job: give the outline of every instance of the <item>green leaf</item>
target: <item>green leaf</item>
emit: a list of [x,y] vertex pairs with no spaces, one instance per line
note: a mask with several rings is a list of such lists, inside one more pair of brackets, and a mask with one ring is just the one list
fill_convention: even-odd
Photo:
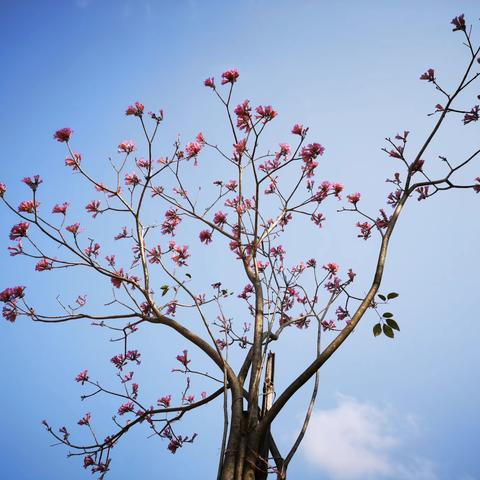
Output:
[[386,301],[387,298],[382,294],[378,294],[378,296],[382,301]]
[[391,328],[395,330],[400,331],[400,329],[397,323],[394,319],[389,318],[389,319],[386,320],[387,325],[391,327]]
[[388,300],[389,299],[393,299],[398,297],[399,295],[399,294],[395,292],[392,292],[387,295]]
[[386,324],[383,324],[383,332],[386,336],[390,338],[394,338],[394,333],[391,327]]
[[167,285],[163,285],[160,287],[162,291],[162,296],[165,296],[167,293],[169,289],[169,286]]
[[379,336],[380,335],[382,331],[381,325],[382,324],[378,323],[374,325],[373,329],[373,333],[375,337]]
[[384,314],[383,312],[383,317],[386,318],[392,318],[393,316],[394,315],[390,312],[385,312]]

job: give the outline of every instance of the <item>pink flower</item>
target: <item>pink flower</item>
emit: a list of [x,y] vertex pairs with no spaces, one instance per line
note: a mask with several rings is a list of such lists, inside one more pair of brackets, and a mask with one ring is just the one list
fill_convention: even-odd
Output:
[[88,455],[84,457],[83,462],[83,466],[85,469],[95,464],[93,457],[89,455]]
[[475,122],[479,120],[480,116],[480,106],[478,105],[477,105],[472,108],[470,112],[466,113],[463,120],[464,125],[466,125],[472,122]]
[[80,225],[81,224],[77,222],[77,223],[70,225],[66,227],[66,230],[75,235],[78,233]]
[[321,144],[317,143],[312,143],[314,144],[309,144],[305,147],[302,148],[301,155],[304,162],[308,162],[314,159],[318,156],[322,156],[324,153],[325,149]]
[[196,141],[198,142],[202,145],[206,143],[205,140],[205,139],[202,132],[199,132],[196,137]]
[[269,105],[265,106],[259,106],[256,108],[257,116],[256,114],[256,119],[260,119],[265,123],[272,120],[277,116],[277,112],[275,110],[274,111],[272,106]]
[[236,180],[231,180],[225,184],[225,187],[228,189],[226,190],[234,191],[237,189],[238,185],[238,184]]
[[118,272],[117,271],[116,276],[111,276],[111,282],[115,288],[119,289],[121,287],[124,277],[124,273],[123,268],[120,268]]
[[38,208],[40,204],[39,202],[31,200],[26,200],[28,201],[23,201],[19,204],[18,209],[19,212],[30,213],[34,213]]
[[331,276],[335,275],[338,271],[339,269],[339,265],[335,263],[328,263],[324,265],[323,266],[322,268],[327,271],[330,275]]
[[149,168],[151,164],[151,162],[150,161],[143,158],[136,160],[136,165],[140,168]]
[[87,302],[87,296],[85,295],[79,295],[76,300],[75,303],[80,306],[78,307],[83,307]]
[[186,368],[188,368],[188,362],[189,364],[191,360],[188,359],[188,352],[187,350],[183,350],[183,355],[177,355],[176,359]]
[[161,248],[159,244],[158,246],[151,249],[152,250],[147,251],[147,254],[148,262],[152,264],[159,264],[161,261]]
[[52,212],[53,213],[60,213],[64,215],[66,215],[67,210],[69,206],[69,203],[67,202],[62,203],[64,204],[57,204],[53,207]]
[[234,84],[237,80],[239,76],[239,73],[237,69],[233,69],[223,72],[221,76],[222,78],[221,84],[223,85],[229,83]]
[[132,402],[128,402],[126,403],[121,405],[118,409],[118,413],[119,415],[123,415],[129,412],[133,412],[134,410],[134,403]]
[[292,129],[291,132],[293,134],[298,135],[303,137],[306,135],[307,131],[307,129],[304,129],[302,124],[295,124]]
[[186,259],[190,257],[190,255],[188,252],[188,246],[179,247],[173,240],[169,242],[169,246],[172,252],[171,260],[179,266],[187,266]]
[[165,214],[165,219],[161,226],[161,233],[165,235],[166,234],[171,234],[173,237],[176,228],[182,220],[175,209],[168,209]]
[[4,183],[0,182],[0,198],[3,197],[7,189],[6,185]]
[[236,296],[239,298],[241,298],[246,300],[249,298],[253,291],[253,285],[251,284],[247,284],[244,288],[241,293]]
[[8,247],[8,249],[10,252],[10,256],[15,256],[23,253],[23,248],[22,241],[20,240],[18,240],[16,245]]
[[41,259],[36,265],[35,270],[38,271],[42,271],[49,270],[53,268],[53,261],[49,259],[45,258]]
[[60,142],[68,142],[73,132],[73,130],[69,128],[63,128],[59,130],[58,130],[54,133],[53,138]]
[[337,197],[340,201],[341,197],[340,194],[343,190],[343,185],[339,183],[336,183],[332,184],[332,189],[334,193],[335,197]]
[[420,76],[420,80],[426,80],[429,82],[434,82],[435,80],[435,78],[434,69],[430,68],[424,73]]
[[464,14],[462,14],[452,19],[451,24],[455,26],[454,27],[452,31],[459,31],[463,30],[464,31],[466,30],[466,26],[464,16]]
[[233,145],[235,154],[236,154],[237,160],[238,162],[238,157],[244,154],[246,150],[247,142],[247,138],[245,138],[238,141],[238,142]]
[[126,174],[125,177],[125,184],[128,185],[136,186],[137,185],[140,183],[140,179],[135,172],[130,174]]
[[26,177],[22,179],[22,182],[29,186],[33,191],[36,191],[39,185],[40,184],[44,182],[41,180],[39,175],[35,175],[33,178],[33,179],[29,177]]
[[126,111],[125,114],[127,116],[132,115],[140,117],[143,115],[144,109],[144,105],[138,101],[133,105],[128,106]]
[[124,153],[128,154],[132,153],[135,149],[135,144],[133,141],[125,140],[119,144],[117,148],[119,153]]
[[276,153],[275,158],[277,160],[279,160],[283,155],[283,157],[287,157],[290,153],[291,152],[291,148],[290,145],[284,143],[280,143],[279,145],[280,149],[279,152]]
[[326,220],[326,217],[321,213],[317,214],[313,213],[315,214],[312,214],[311,219],[315,224],[321,228],[322,226],[323,228],[322,222]]
[[93,200],[88,204],[87,204],[85,208],[88,211],[86,212],[92,213],[93,218],[96,218],[97,215],[102,212],[99,209],[100,205],[100,201],[98,200]]
[[100,245],[97,243],[91,243],[88,247],[84,249],[85,254],[89,257],[95,256],[93,257],[97,258],[100,252]]
[[214,77],[208,77],[204,82],[204,86],[214,89],[215,89],[215,86]]
[[172,397],[171,395],[166,395],[157,400],[157,405],[160,406],[167,408],[170,406]]
[[249,104],[249,100],[245,100],[233,110],[237,117],[237,126],[240,130],[244,130],[245,132],[249,132],[251,128],[251,108]]
[[202,149],[202,145],[198,142],[191,142],[186,145],[185,150],[187,154],[187,158],[190,159],[198,155]]
[[473,186],[473,188],[476,193],[480,193],[480,177],[476,177],[475,180],[477,183],[477,184]]
[[424,200],[428,198],[429,187],[427,186],[417,187],[416,191],[419,195],[417,199],[419,201]]
[[223,227],[227,221],[227,215],[221,211],[218,211],[214,216],[213,220],[214,224],[220,227]]
[[206,244],[206,245],[212,242],[212,232],[208,230],[204,230],[200,232],[199,237],[201,242]]
[[107,262],[109,266],[114,267],[115,265],[115,255],[108,255],[110,256],[106,256],[105,259]]
[[128,231],[126,226],[124,226],[121,231],[121,232],[114,236],[114,240],[118,240],[123,239],[128,237]]
[[77,152],[73,152],[73,157],[66,157],[65,160],[65,166],[67,166],[73,168],[73,170],[78,170],[79,167],[81,162],[81,154]]
[[90,413],[87,413],[76,423],[81,426],[90,425],[91,415]]
[[13,226],[10,232],[9,238],[12,240],[15,240],[19,238],[26,237],[27,237],[28,230],[30,225],[28,222],[22,222],[18,224]]
[[349,277],[349,281],[352,282],[354,281],[356,275],[357,274],[353,272],[351,268],[350,268],[347,273],[348,277]]
[[330,322],[328,322],[325,320],[323,320],[322,323],[322,327],[323,331],[330,330],[332,330],[336,328],[336,326],[332,319]]
[[367,222],[357,222],[356,226],[360,229],[360,234],[357,235],[358,238],[362,238],[366,241],[371,235],[371,231],[373,227],[373,225],[372,225]]
[[0,302],[6,303],[9,302],[13,302],[19,298],[22,298],[24,295],[24,291],[26,287],[22,286],[17,286],[15,287],[7,288],[1,292],[0,293]]
[[82,385],[89,380],[88,371],[89,370],[85,370],[81,372],[75,377],[75,381],[80,383],[81,381]]
[[355,205],[360,201],[361,195],[359,192],[353,194],[347,195],[348,202],[354,205]]
[[2,316],[8,321],[12,323],[14,323],[17,317],[18,313],[18,312],[15,301],[12,301],[10,305],[5,305],[2,310]]

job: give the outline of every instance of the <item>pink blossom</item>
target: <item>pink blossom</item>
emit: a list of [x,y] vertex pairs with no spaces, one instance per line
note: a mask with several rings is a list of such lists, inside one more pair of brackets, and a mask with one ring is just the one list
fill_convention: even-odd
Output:
[[162,406],[166,408],[170,407],[172,396],[170,395],[166,395],[157,400],[157,404],[158,406]]
[[322,323],[322,327],[323,331],[330,330],[332,330],[336,328],[336,326],[332,319],[330,322],[328,322],[325,320],[323,320]]
[[124,153],[128,154],[132,153],[135,149],[135,144],[133,141],[125,140],[119,144],[117,148],[119,153]]
[[464,14],[462,14],[452,19],[451,24],[455,26],[454,27],[452,31],[464,31],[466,30],[466,26],[464,16]]
[[417,199],[419,201],[424,200],[428,198],[429,187],[427,186],[417,187],[416,191],[419,195]]
[[214,77],[208,77],[204,82],[204,86],[214,89],[215,89],[215,86]]
[[304,137],[306,134],[307,133],[307,129],[304,129],[302,124],[295,124],[292,129],[291,132],[292,134],[297,135]]
[[51,259],[43,258],[43,259],[39,261],[36,265],[35,270],[38,271],[42,271],[49,270],[53,268],[53,262]]
[[311,219],[315,224],[321,228],[322,226],[323,228],[322,221],[323,223],[326,219],[326,218],[322,213],[314,214],[316,213],[312,214]]
[[239,73],[237,69],[233,69],[223,72],[221,76],[222,78],[221,84],[223,85],[229,83],[234,84],[237,80],[239,76]]
[[43,184],[43,180],[41,180],[39,175],[35,175],[33,178],[33,179],[30,177],[26,177],[22,179],[22,182],[29,186],[33,191],[36,191],[38,187],[42,182]]
[[287,157],[290,153],[291,152],[291,148],[290,145],[283,143],[281,143],[279,144],[280,150],[276,153],[275,158],[277,160],[279,160],[283,155],[283,157]]
[[476,177],[475,180],[477,183],[477,184],[473,186],[473,188],[476,193],[480,193],[480,176],[478,177]]
[[315,259],[311,258],[313,259],[310,259],[306,262],[307,266],[308,267],[315,268],[317,263]]
[[339,265],[335,263],[328,263],[324,265],[323,266],[322,268],[328,272],[330,276],[331,276],[335,275],[338,271],[339,269]]
[[173,237],[176,228],[182,220],[175,209],[168,209],[165,214],[165,219],[161,226],[161,233],[165,235],[166,234],[171,234]]
[[65,160],[65,166],[71,167],[74,170],[78,170],[82,159],[81,154],[77,152],[73,152],[73,156],[71,157],[66,157]]
[[129,236],[128,233],[127,227],[125,226],[120,230],[122,231],[115,236],[114,235],[114,240],[118,240],[126,238]]
[[83,466],[85,469],[95,464],[93,457],[89,455],[88,455],[84,457],[83,462]]
[[247,144],[247,138],[245,138],[238,141],[238,142],[233,145],[234,149],[234,155],[237,161],[238,161],[239,157],[245,153]]
[[472,108],[470,112],[466,113],[463,120],[464,125],[466,125],[472,122],[475,122],[479,120],[480,116],[480,106],[478,105],[477,105]]
[[115,367],[121,371],[124,365],[125,366],[126,364],[125,357],[123,354],[120,354],[116,355],[110,359],[111,363],[113,363]]
[[187,158],[190,159],[198,155],[201,151],[202,147],[201,143],[197,142],[191,142],[186,145],[185,150],[187,154]]
[[148,262],[152,264],[160,264],[161,260],[161,249],[160,245],[157,246],[152,248],[151,250],[147,251],[147,254]]
[[115,288],[119,289],[121,286],[123,282],[124,277],[124,273],[123,268],[120,268],[116,274],[116,276],[111,276],[111,282]]
[[87,425],[86,426],[90,425],[91,415],[90,413],[86,413],[77,423],[78,425],[83,426]]
[[434,69],[430,68],[424,73],[420,76],[420,80],[426,80],[429,82],[434,82],[435,80],[435,76]]
[[152,119],[156,121],[158,125],[164,118],[164,113],[162,109],[160,109],[158,114],[157,114],[153,112],[148,112],[148,113]]
[[89,370],[85,370],[81,372],[75,377],[75,381],[80,383],[80,381],[82,385],[89,380],[88,371]]
[[177,355],[176,359],[187,369],[188,367],[188,363],[190,363],[192,361],[188,359],[188,352],[187,350],[183,350],[183,354],[181,355]]
[[350,268],[347,273],[350,282],[353,282],[356,275],[357,274],[353,272],[351,268]]
[[233,110],[237,117],[237,126],[240,130],[244,130],[245,132],[249,132],[251,128],[251,108],[249,104],[249,100],[245,100]]
[[343,191],[343,185],[339,183],[335,183],[333,184],[332,185],[332,189],[336,198],[341,199],[340,193]]
[[89,257],[94,256],[95,258],[98,257],[98,256],[100,252],[100,245],[97,243],[91,243],[89,246],[84,249],[85,254]]
[[206,142],[202,132],[199,132],[196,137],[196,141],[199,143],[203,146]]
[[213,220],[214,224],[220,227],[222,227],[226,224],[227,220],[227,215],[221,211],[218,211],[214,216]]
[[305,147],[302,148],[301,153],[302,158],[304,162],[308,162],[314,159],[318,156],[322,156],[324,153],[325,149],[321,144],[317,143],[312,143],[314,144],[309,144]]
[[373,227],[373,225],[372,225],[367,222],[357,222],[356,226],[360,229],[360,234],[357,235],[358,238],[362,238],[366,241],[371,235],[371,231]]
[[60,142],[68,142],[73,132],[73,130],[69,128],[63,128],[59,130],[58,130],[54,133],[53,138]]
[[133,412],[134,410],[134,403],[132,402],[127,402],[123,404],[118,408],[118,413],[119,415],[123,415],[129,412]]
[[137,101],[132,105],[128,106],[126,111],[125,114],[127,116],[131,115],[140,117],[143,115],[144,111],[144,105],[141,103]]
[[225,184],[226,189],[232,191],[236,191],[238,184],[236,180],[231,180]]
[[208,230],[204,230],[200,232],[199,237],[201,242],[207,245],[208,244],[212,242],[212,232]]
[[125,177],[125,184],[128,185],[136,186],[137,185],[140,183],[140,179],[135,172],[130,174],[126,174]]
[[57,204],[53,207],[52,212],[53,213],[60,213],[64,215],[66,215],[67,210],[69,206],[69,203],[67,202],[62,203],[64,204]]
[[34,213],[38,208],[40,204],[38,201],[28,200],[27,201],[23,201],[19,204],[18,209],[19,212],[30,213]]
[[254,289],[252,284],[247,284],[243,289],[241,293],[236,296],[239,298],[241,298],[247,300],[251,294],[252,294]]
[[353,194],[347,195],[348,202],[354,205],[355,205],[360,201],[361,195],[359,192]]
[[85,208],[88,211],[86,212],[92,213],[93,218],[97,218],[95,217],[101,212],[99,208],[100,206],[100,201],[98,200],[93,200],[88,204],[87,204]]
[[7,303],[7,302],[11,302],[15,300],[24,296],[24,291],[26,287],[22,286],[15,286],[17,287],[12,287],[4,289],[0,294],[0,302]]
[[150,161],[143,158],[141,158],[136,160],[136,165],[140,168],[148,168],[151,166],[151,162]]
[[284,259],[284,254],[285,256],[286,252],[280,244],[279,246],[270,248],[270,255],[274,258],[275,258],[279,257],[282,262]]
[[422,170],[424,164],[424,160],[418,159],[419,160],[415,160],[410,166],[410,171],[411,169],[412,174]]
[[10,305],[5,305],[2,309],[2,316],[8,321],[12,323],[14,323],[17,317],[18,313],[17,307],[16,305],[16,301],[12,301]]
[[21,240],[18,240],[16,245],[8,247],[8,249],[10,252],[10,256],[15,256],[23,253],[23,245]]
[[75,235],[79,232],[80,223],[77,222],[77,223],[70,225],[66,227],[66,230]]
[[0,197],[1,199],[4,195],[7,189],[6,185],[4,183],[0,182]]
[[174,242],[176,241],[170,241],[169,246],[172,252],[171,260],[179,266],[187,266],[186,259],[190,257],[190,255],[188,252],[188,246],[184,245],[185,246],[181,247]]
[[15,240],[19,238],[26,237],[27,237],[28,230],[30,225],[28,222],[22,222],[13,226],[10,232],[9,238],[12,240]]
[[257,114],[255,118],[263,121],[263,123],[266,123],[276,117],[278,113],[275,111],[271,105],[266,105],[268,106],[258,106],[256,109]]
[[107,262],[109,266],[114,267],[116,262],[115,261],[115,255],[112,254],[105,257],[105,259]]
[[85,295],[79,295],[75,301],[76,304],[80,306],[78,307],[83,307],[87,302],[87,296]]

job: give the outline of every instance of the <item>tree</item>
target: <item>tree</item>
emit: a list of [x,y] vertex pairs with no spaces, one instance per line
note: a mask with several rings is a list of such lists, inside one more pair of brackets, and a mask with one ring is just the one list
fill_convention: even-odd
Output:
[[[378,234],[380,245],[374,277],[365,295],[357,292],[354,272],[325,258],[325,263],[309,258],[294,266],[287,264],[282,236],[296,218],[305,219],[322,229],[326,220],[324,209],[341,198],[343,187],[341,183],[314,180],[325,147],[315,142],[307,143],[308,128],[296,123],[291,130],[296,145],[281,143],[273,153],[260,145],[277,113],[270,105],[253,108],[247,99],[233,108],[233,91],[240,74],[234,69],[223,72],[219,88],[212,77],[204,81],[224,106],[234,151],[226,150],[201,134],[184,145],[177,139],[170,154],[157,159],[154,149],[164,112],[146,114],[140,101],[128,107],[125,114],[137,120],[144,135],[144,157],[135,157],[136,145],[128,140],[117,145],[121,160],[111,160],[115,180],[106,185],[90,176],[81,155],[74,150],[71,128],[62,128],[53,137],[68,148],[65,163],[77,176],[93,185],[104,198],[91,200],[85,208],[97,222],[106,215],[121,215],[114,244],[106,237],[101,244],[77,222],[69,218],[69,203],[57,203],[51,212],[62,222],[47,219],[38,199],[42,181],[38,175],[23,180],[33,194],[15,208],[4,184],[0,184],[0,195],[5,205],[21,220],[10,230],[10,255],[34,258],[37,271],[86,268],[98,278],[99,284],[111,282],[112,298],[102,313],[91,312],[86,298],[79,294],[73,306],[59,302],[61,310],[55,315],[40,312],[28,302],[23,285],[4,289],[0,294],[4,317],[11,322],[24,315],[37,322],[56,323],[91,320],[94,325],[111,330],[121,347],[111,361],[116,370],[118,390],[112,390],[83,370],[75,380],[88,388],[83,398],[106,394],[120,400],[113,432],[104,439],[97,436],[89,412],[77,422],[91,432],[92,439],[86,443],[77,442],[65,427],[53,428],[45,421],[45,428],[74,455],[83,457],[84,466],[103,478],[110,469],[112,447],[138,425],[147,425],[152,434],[168,440],[168,448],[172,453],[195,440],[196,434],[180,432],[178,422],[190,412],[217,399],[223,399],[223,433],[218,470],[218,479],[263,479],[270,473],[286,479],[289,464],[305,434],[318,390],[319,371],[353,331],[368,310],[378,317],[372,334],[393,338],[400,329],[389,307],[398,293],[379,293],[389,242],[403,207],[412,196],[422,201],[451,188],[480,191],[480,177],[465,183],[459,174],[480,154],[479,148],[460,160],[440,157],[444,175],[432,176],[423,160],[447,116],[460,115],[466,126],[478,121],[480,107],[464,108],[456,103],[480,73],[475,73],[480,47],[474,47],[463,14],[452,20],[454,30],[464,36],[469,55],[457,86],[451,93],[442,87],[431,67],[419,79],[432,84],[445,100],[435,106],[433,126],[419,150],[408,155],[408,131],[386,139],[385,153],[398,161],[404,173],[395,173],[388,181],[392,188],[386,202],[394,211],[371,215],[361,209],[361,193],[350,193],[340,212],[356,216],[357,237],[365,241]],[[185,387],[176,400],[168,393],[155,400],[143,400],[135,376],[142,357],[134,342],[136,332],[148,325],[171,328],[181,339],[175,372],[185,374]],[[290,327],[315,328],[316,355],[282,392],[275,389],[275,354],[282,355],[281,340]],[[205,272],[190,271],[190,247],[175,240],[189,222],[196,230],[197,239],[207,248],[225,248],[220,260],[234,262],[242,273],[241,287],[229,288],[230,279],[219,279],[211,285],[205,283]],[[296,392],[313,377],[316,381],[301,432],[288,453],[280,453],[271,430],[276,418]],[[202,153],[208,148],[225,162],[225,179],[214,180],[212,192],[193,192],[185,183],[185,169],[201,168]],[[196,398],[191,392],[192,376],[201,376],[219,385]],[[195,367],[191,352],[192,347],[204,354],[216,368],[215,375]],[[234,300],[246,304],[242,315],[235,313]],[[135,172],[124,173],[133,158]],[[165,215],[159,223],[155,218],[159,210]],[[320,341],[326,335],[328,345],[322,349]],[[117,247],[124,242],[132,248]]]

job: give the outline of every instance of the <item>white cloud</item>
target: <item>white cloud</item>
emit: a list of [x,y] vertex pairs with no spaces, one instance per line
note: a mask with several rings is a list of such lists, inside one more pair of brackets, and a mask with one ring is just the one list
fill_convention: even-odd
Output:
[[[434,464],[427,459],[416,457],[401,461],[394,457],[395,449],[402,444],[402,436],[394,426],[388,409],[380,409],[368,403],[362,403],[350,397],[339,396],[336,408],[314,412],[303,445],[303,453],[310,462],[335,479],[348,480],[386,478],[398,480],[437,480]],[[414,426],[413,430],[419,430],[412,416],[405,416],[405,423]]]

